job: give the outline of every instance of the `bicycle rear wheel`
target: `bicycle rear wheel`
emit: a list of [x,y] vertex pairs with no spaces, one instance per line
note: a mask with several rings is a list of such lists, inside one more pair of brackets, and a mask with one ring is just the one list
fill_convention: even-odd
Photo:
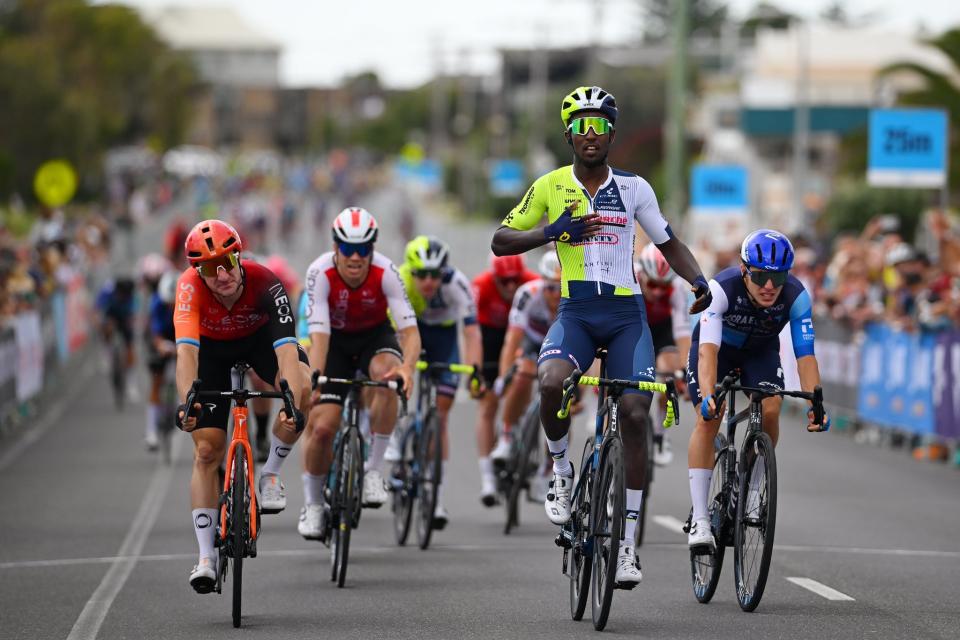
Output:
[[427,414],[419,444],[418,456],[420,472],[420,485],[417,492],[417,531],[419,546],[422,550],[427,549],[430,543],[433,531],[433,518],[437,502],[442,466],[442,446],[439,416],[434,410]]
[[570,583],[570,606],[572,619],[578,621],[583,618],[588,599],[592,564],[590,553],[594,540],[590,536],[590,498],[592,489],[591,470],[588,462],[593,453],[593,439],[589,438],[585,444],[580,465],[580,490],[576,495],[571,508],[571,524],[573,537],[569,569]]
[[412,522],[413,506],[416,490],[416,480],[414,476],[414,457],[416,450],[416,435],[414,431],[414,425],[410,424],[404,431],[400,447],[401,459],[395,463],[391,479],[392,487],[392,505],[395,539],[399,546],[405,546]]
[[727,508],[730,494],[729,487],[725,486],[730,460],[730,452],[726,450],[726,438],[719,433],[715,442],[716,455],[709,496],[713,496],[707,508],[716,544],[715,551],[709,554],[690,553],[693,591],[698,601],[705,604],[711,601],[718,583],[723,563],[727,536],[726,531],[730,525]]
[[614,436],[604,443],[600,458],[599,479],[594,488],[592,503],[593,524],[592,529],[594,544],[592,559],[592,592],[592,616],[595,629],[599,631],[605,627],[609,613],[615,584],[617,560],[624,521],[625,484],[624,486],[622,442]]
[[230,531],[232,546],[232,566],[233,576],[232,599],[232,621],[235,628],[239,627],[241,623],[242,587],[242,574],[243,560],[246,550],[249,526],[249,503],[247,470],[245,449],[242,444],[237,444],[234,450],[234,458],[232,468]]
[[529,481],[531,474],[536,469],[531,470],[531,466],[538,443],[538,438],[540,426],[539,415],[539,403],[533,403],[526,413],[519,436],[515,441],[507,472],[509,485],[507,493],[505,534],[509,534],[512,528],[519,525],[519,498],[523,489],[529,487]]
[[748,441],[741,457],[741,464],[745,466],[739,478],[740,499],[737,504],[734,547],[734,565],[738,602],[744,611],[753,611],[760,603],[767,579],[773,548],[776,518],[777,486],[775,454],[772,442],[767,434],[761,432]]

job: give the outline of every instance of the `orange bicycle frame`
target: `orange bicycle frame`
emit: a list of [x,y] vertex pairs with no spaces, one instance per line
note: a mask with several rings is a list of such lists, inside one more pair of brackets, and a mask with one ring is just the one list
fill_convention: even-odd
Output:
[[[242,443],[247,463],[247,480],[250,496],[250,535],[252,540],[256,540],[258,536],[257,521],[257,497],[254,480],[254,465],[251,445],[249,440],[248,425],[249,409],[245,406],[234,405],[232,412],[234,422],[233,435],[227,450],[226,469],[223,490],[224,495],[230,490],[231,484],[236,445]],[[227,534],[227,504],[222,504],[220,510],[220,523],[221,541],[225,541]]]

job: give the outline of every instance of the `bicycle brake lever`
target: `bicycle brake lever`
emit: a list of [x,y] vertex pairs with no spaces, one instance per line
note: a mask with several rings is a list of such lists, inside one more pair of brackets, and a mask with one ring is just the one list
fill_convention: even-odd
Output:
[[823,427],[824,416],[823,395],[822,389],[819,385],[814,388],[813,394],[814,393],[813,405],[812,409],[814,414],[814,423]]

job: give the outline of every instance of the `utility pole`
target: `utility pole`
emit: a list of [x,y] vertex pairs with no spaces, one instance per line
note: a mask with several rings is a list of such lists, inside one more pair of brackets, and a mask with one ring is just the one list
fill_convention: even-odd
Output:
[[435,63],[435,69],[431,92],[431,118],[430,155],[436,160],[440,160],[445,153],[447,145],[447,134],[446,130],[447,108],[446,84],[442,40],[438,35],[433,38],[433,56]]
[[672,47],[672,62],[668,79],[668,102],[665,159],[667,190],[664,209],[670,215],[679,217],[684,207],[685,130],[686,120],[687,74],[688,63],[687,46],[689,27],[689,0],[673,0]]
[[541,35],[536,47],[530,53],[529,63],[530,93],[531,97],[528,114],[529,118],[528,158],[538,158],[542,156],[545,145],[545,132],[544,125],[546,117],[545,111],[549,78],[549,55],[547,49],[547,27],[544,23],[538,30]]
[[797,26],[797,59],[796,90],[794,114],[793,155],[793,219],[792,230],[808,227],[808,222],[805,218],[806,212],[804,201],[808,172],[808,155],[810,132],[809,91],[810,41],[810,32],[809,23],[802,19]]

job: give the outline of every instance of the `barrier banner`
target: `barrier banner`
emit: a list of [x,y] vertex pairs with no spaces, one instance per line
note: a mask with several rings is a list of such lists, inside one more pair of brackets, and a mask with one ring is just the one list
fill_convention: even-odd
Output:
[[960,332],[949,331],[937,336],[933,362],[933,398],[936,420],[936,433],[944,438],[953,439],[960,439]]
[[909,334],[878,324],[867,325],[861,353],[861,369],[858,410],[861,417],[878,425],[905,430],[919,434],[929,434],[934,432],[933,405],[933,375],[935,338],[934,334]]
[[16,404],[16,387],[18,354],[15,329],[11,325],[0,325],[0,419],[4,418]]
[[43,382],[44,349],[40,314],[36,311],[19,312],[13,322],[16,339],[17,354],[16,387],[16,397],[18,401],[26,401],[41,391]]
[[828,318],[819,316],[813,319],[816,331],[816,355],[819,366],[826,404],[833,408],[849,416],[854,416],[858,410],[861,346],[854,333],[847,325]]
[[76,273],[67,286],[65,309],[67,344],[70,354],[74,353],[86,344],[90,330],[90,299],[82,275]]

